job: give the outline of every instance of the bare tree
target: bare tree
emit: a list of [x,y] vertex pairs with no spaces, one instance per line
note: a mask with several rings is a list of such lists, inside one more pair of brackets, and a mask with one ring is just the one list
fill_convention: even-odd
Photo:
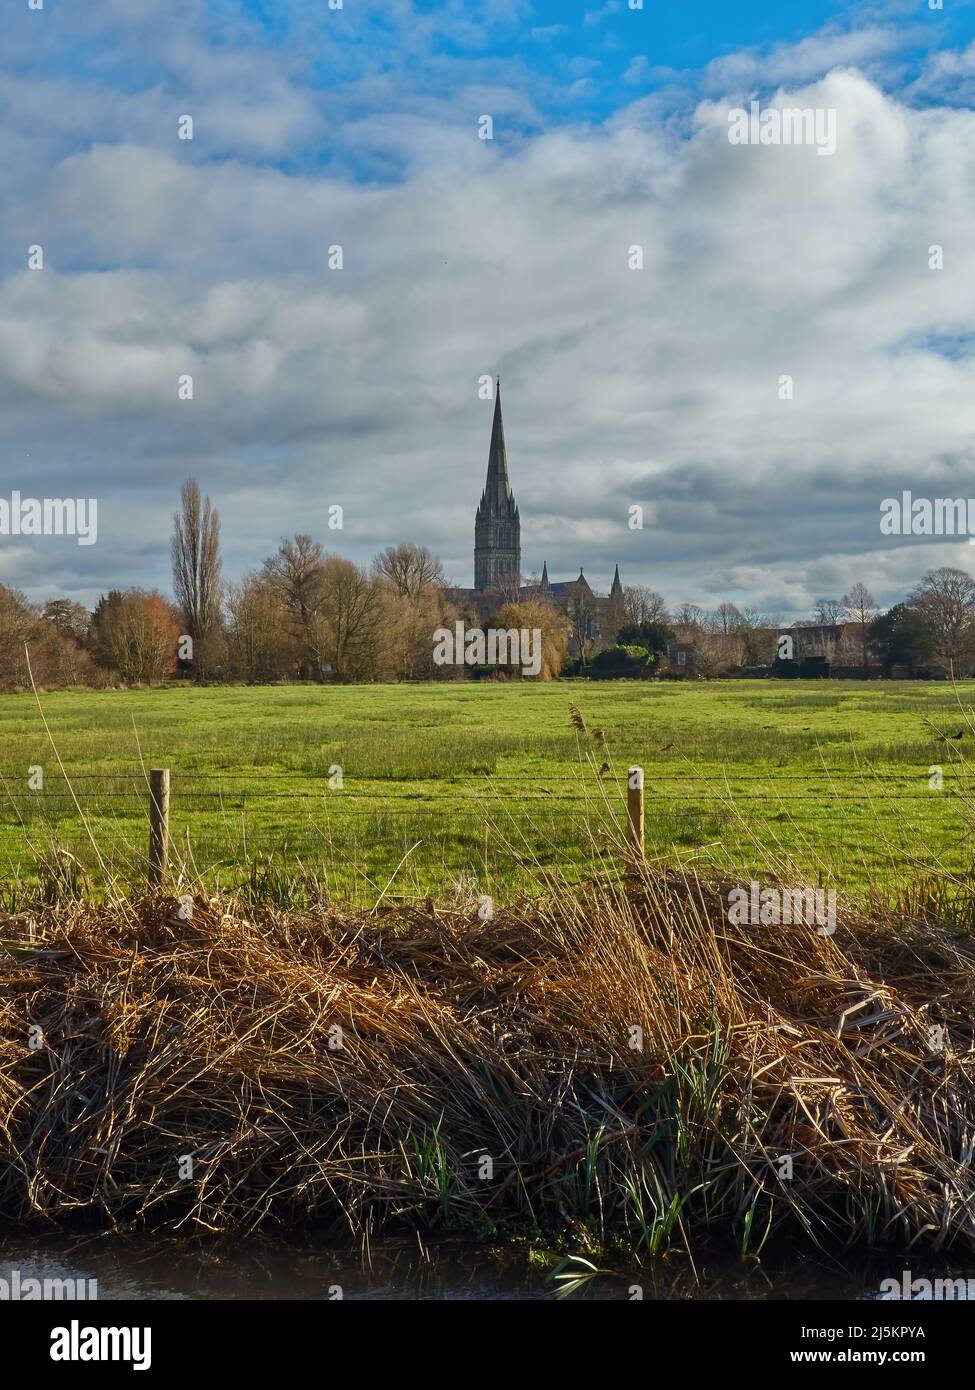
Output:
[[705,634],[719,631],[711,615],[698,605],[685,602],[674,611],[672,625],[678,641],[698,646]]
[[424,545],[405,544],[389,547],[377,555],[371,564],[381,615],[382,636],[378,672],[385,679],[435,678],[441,670],[433,664],[433,634],[452,610],[441,563]]
[[222,599],[219,514],[213,510],[209,496],[202,503],[196,479],[185,480],[181,490],[181,510],[174,515],[174,533],[171,546],[174,590],[177,606],[187,634],[192,638],[194,669],[199,680],[203,679],[214,654],[214,640],[220,628]]
[[374,679],[380,664],[381,613],[376,586],[365,571],[347,559],[332,554],[325,558],[322,569],[321,601],[312,628],[315,655],[320,668],[330,664],[337,679],[343,681]]
[[226,601],[228,617],[228,642],[230,663],[233,675],[250,683],[260,683],[294,676],[300,668],[302,651],[289,630],[289,614],[280,591],[265,575],[251,573],[244,576],[241,584],[228,586]]
[[623,591],[623,615],[625,626],[636,626],[655,621],[668,622],[669,618],[664,598],[659,593],[643,586],[626,586]]
[[953,567],[942,567],[925,574],[909,596],[909,603],[922,613],[931,631],[933,651],[938,661],[958,675],[966,674],[971,666],[975,644],[975,580],[965,572]]
[[765,615],[747,606],[741,612],[735,635],[742,641],[744,649],[743,661],[748,665],[769,665],[774,658],[777,644],[777,630],[780,625],[779,617],[775,615]]
[[374,558],[372,567],[374,576],[388,581],[399,595],[415,599],[426,589],[443,586],[444,576],[442,564],[426,547],[408,543],[398,545],[387,547]]
[[742,621],[742,614],[736,605],[730,602],[721,602],[715,611],[714,618],[715,629],[725,635],[736,633]]
[[846,602],[833,598],[817,598],[815,602],[815,622],[822,626],[837,627],[844,620],[847,610]]
[[710,678],[742,664],[745,652],[745,644],[737,634],[708,629],[701,632],[694,640],[696,670],[699,675]]
[[37,608],[21,591],[0,585],[0,681],[5,686],[16,684],[26,685],[28,681],[25,647],[33,642],[37,632],[39,615]]
[[291,540],[282,541],[274,555],[265,560],[262,573],[279,595],[289,615],[293,634],[301,646],[302,675],[322,680],[321,664],[318,654],[317,622],[323,598],[324,556],[321,545],[306,534],[298,534]]
[[845,594],[842,601],[851,621],[860,629],[860,645],[864,679],[869,675],[869,628],[878,611],[874,597],[862,582],[858,581],[854,585],[849,594]]
[[705,610],[698,605],[684,602],[675,610],[672,623],[682,640],[692,640],[693,636],[705,630],[707,615]]

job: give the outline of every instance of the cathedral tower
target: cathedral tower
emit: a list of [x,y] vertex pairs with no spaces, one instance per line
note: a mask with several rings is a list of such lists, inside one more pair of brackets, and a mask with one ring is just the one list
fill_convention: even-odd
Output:
[[519,586],[521,573],[520,516],[509,483],[500,396],[500,383],[498,379],[486,482],[475,520],[474,587],[478,591]]

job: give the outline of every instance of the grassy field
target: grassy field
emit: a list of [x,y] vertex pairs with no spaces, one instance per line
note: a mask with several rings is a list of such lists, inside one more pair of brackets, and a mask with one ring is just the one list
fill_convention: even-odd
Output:
[[[300,900],[313,880],[351,903],[464,890],[506,899],[537,886],[539,866],[582,878],[611,858],[606,834],[622,811],[626,767],[637,762],[647,770],[647,855],[744,872],[776,857],[860,895],[870,886],[884,893],[942,870],[960,876],[972,859],[964,751],[975,732],[965,721],[975,686],[755,681],[679,685],[600,683],[250,688],[55,693],[40,696],[50,740],[33,696],[0,696],[0,894],[15,906],[37,884],[37,863],[56,840],[79,860],[67,872],[99,878],[97,858],[71,790],[106,866],[135,882],[143,871],[146,836],[146,767],[172,768],[174,850],[209,882],[241,887],[274,901]],[[929,788],[929,768],[944,767],[944,790]],[[43,768],[43,790],[28,787],[31,766]],[[577,704],[587,730],[571,727],[569,702]]]

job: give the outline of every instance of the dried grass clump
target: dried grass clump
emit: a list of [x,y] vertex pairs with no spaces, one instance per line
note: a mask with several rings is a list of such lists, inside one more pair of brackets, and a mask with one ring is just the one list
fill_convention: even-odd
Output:
[[[262,912],[197,901],[191,922],[180,921],[171,898],[125,909],[52,908],[37,918],[0,919],[0,1127],[7,1158],[0,1170],[0,1216],[67,1223],[75,1218],[185,1230],[244,1231],[264,1223],[312,1221],[357,1235],[404,1223],[488,1232],[542,1229],[654,1251],[720,1234],[753,1251],[770,1228],[801,1228],[812,1241],[975,1246],[975,1050],[972,1045],[975,950],[935,924],[843,909],[832,938],[808,928],[728,925],[725,885],[642,868],[624,886],[553,892],[546,900],[481,921],[471,907],[367,914]],[[945,1050],[931,1050],[931,1028],[945,1027]],[[42,1046],[29,1047],[31,1025],[42,1029]]]

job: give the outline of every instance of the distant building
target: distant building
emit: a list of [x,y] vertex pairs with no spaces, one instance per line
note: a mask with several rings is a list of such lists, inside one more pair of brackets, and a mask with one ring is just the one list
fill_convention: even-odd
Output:
[[666,649],[666,656],[669,669],[672,674],[691,678],[697,675],[697,649],[694,643],[676,640],[667,642]]
[[576,618],[576,625],[585,631],[585,639],[597,646],[612,642],[623,620],[622,600],[623,588],[617,563],[610,594],[602,597],[592,590],[581,568],[577,579],[550,582],[546,560],[539,581],[522,583],[520,513],[510,485],[503,422],[499,380],[496,390],[486,481],[475,518],[474,541],[474,588],[452,590],[456,597],[469,599],[476,605],[487,600],[521,600],[534,597],[550,602]]

